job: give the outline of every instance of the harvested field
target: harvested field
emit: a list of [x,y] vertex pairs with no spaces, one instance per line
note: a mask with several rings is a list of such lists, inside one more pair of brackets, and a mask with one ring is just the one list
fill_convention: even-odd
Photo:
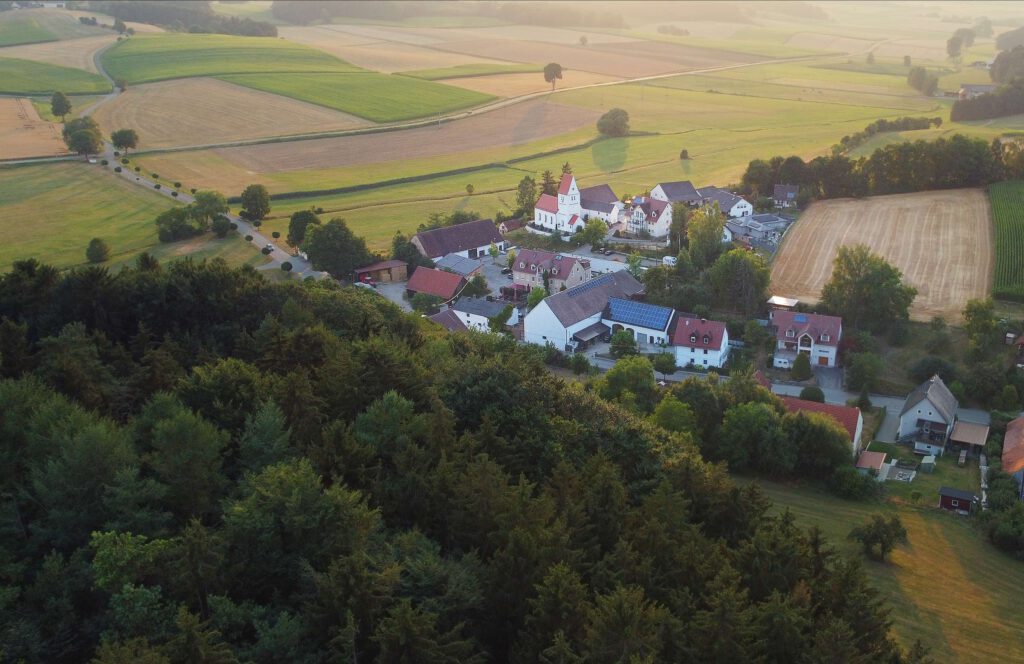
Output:
[[359,118],[317,105],[259,91],[211,78],[191,78],[134,86],[97,110],[94,116],[106,134],[121,127],[133,127],[139,134],[141,147],[147,149],[215,143],[246,139],[346,129],[373,124]]
[[814,203],[789,232],[773,264],[771,288],[774,294],[817,302],[824,285],[831,276],[832,264],[839,246],[862,243],[884,257],[903,272],[904,279],[919,290],[911,309],[911,317],[916,320],[928,320],[937,315],[951,321],[958,320],[968,299],[985,297],[990,293],[994,250],[993,233],[987,197],[980,189],[963,189],[882,196],[862,200],[842,199]]
[[414,31],[397,28],[367,25],[345,25],[338,24],[321,27],[361,38],[371,40],[421,45],[431,45],[445,42],[450,33],[446,30],[440,31],[426,31],[432,34],[418,34]]
[[[511,97],[550,90],[550,85],[545,81],[541,72],[529,72],[443,79],[439,79],[438,82],[501,97]],[[564,71],[562,79],[557,83],[560,88],[621,80],[617,77],[580,71]]]
[[785,43],[789,46],[797,48],[818,51],[846,53],[852,53],[865,51],[872,45],[872,41],[840,36],[807,32],[800,32],[790,37]]
[[110,32],[109,34],[55,42],[48,42],[7,47],[0,50],[0,56],[46,63],[66,67],[80,69],[94,73],[98,73],[94,58],[95,53],[105,46],[116,41],[116,33]]
[[480,27],[468,29],[434,28],[408,28],[406,32],[436,39],[441,42],[454,42],[464,40],[492,39],[497,40],[527,40],[552,44],[577,45],[581,36],[586,36],[589,44],[622,43],[635,41],[634,38],[611,34],[582,30],[551,28],[542,26],[504,25],[502,26]]
[[103,28],[81,24],[73,13],[62,9],[34,8],[0,12],[0,46],[15,45],[99,35],[105,32]]
[[437,47],[454,52],[514,62],[530,63],[537,62],[557,62],[567,69],[624,77],[651,75],[684,70],[678,64],[657,59],[631,56],[628,47],[623,46],[623,52],[618,53],[602,51],[596,48],[575,46],[566,46],[529,41],[505,40],[475,40],[449,43]]
[[923,41],[907,40],[880,44],[875,51],[877,56],[890,57],[901,57],[908,54],[915,60],[927,60],[946,63],[947,54],[941,41]]
[[503,64],[495,60],[457,53],[453,53],[415,45],[394,43],[374,43],[358,45],[338,45],[328,48],[318,47],[335,56],[362,68],[387,73],[448,67],[466,64]]
[[30,157],[63,155],[68,153],[61,136],[60,124],[42,120],[30,100],[22,98],[0,98],[0,159],[13,159]]
[[595,110],[578,108],[537,100],[514,105],[439,126],[373,134],[309,140],[298,144],[277,143],[214,150],[219,156],[253,173],[339,167],[428,157],[522,144],[571,131],[593,124],[600,113]]
[[754,55],[707,49],[679,44],[660,42],[601,44],[588,46],[587,48],[631,57],[644,57],[666,64],[671,63],[678,66],[679,70],[699,69],[732,64],[743,64],[753,62],[761,59]]

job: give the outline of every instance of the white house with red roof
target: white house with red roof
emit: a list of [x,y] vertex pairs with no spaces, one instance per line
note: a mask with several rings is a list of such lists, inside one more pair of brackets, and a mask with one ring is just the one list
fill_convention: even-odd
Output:
[[610,224],[618,222],[621,215],[623,205],[608,185],[598,185],[580,190],[573,174],[563,174],[556,195],[542,194],[535,205],[534,225],[542,228],[565,233],[572,233],[582,229],[588,219],[600,219]]
[[513,283],[525,286],[529,289],[544,287],[544,273],[548,275],[549,292],[556,293],[586,282],[591,278],[591,266],[589,260],[542,250],[522,249],[516,255],[516,259],[512,266]]
[[667,237],[670,229],[672,217],[672,209],[670,203],[650,197],[639,196],[634,198],[630,207],[627,218],[628,228],[631,232],[639,234],[645,233],[654,238],[660,238]]
[[726,363],[729,353],[728,332],[724,322],[698,318],[679,313],[676,317],[674,327],[671,331],[670,342],[676,357],[676,364],[681,367],[692,365],[702,368],[721,368]]
[[775,330],[776,344],[774,363],[775,368],[791,368],[798,354],[808,353],[811,366],[836,367],[838,349],[842,334],[842,321],[840,317],[778,309],[770,311],[770,321]]

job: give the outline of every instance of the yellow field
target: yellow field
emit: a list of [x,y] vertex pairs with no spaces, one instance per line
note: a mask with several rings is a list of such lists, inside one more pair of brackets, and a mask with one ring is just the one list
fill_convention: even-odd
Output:
[[13,159],[31,157],[65,155],[68,151],[62,139],[60,124],[42,120],[32,103],[26,98],[0,98],[0,159]]
[[140,137],[140,148],[147,149],[189,145],[198,145],[264,137],[346,129],[374,124],[365,120],[334,110],[285,97],[266,93],[210,78],[191,78],[135,86],[99,108],[94,115],[105,133],[127,127],[136,129]]
[[911,308],[911,318],[924,321],[940,315],[951,321],[959,320],[962,309],[969,299],[986,297],[990,293],[994,242],[988,202],[983,190],[963,189],[875,197],[863,200],[841,199],[813,203],[788,233],[773,264],[771,289],[773,293],[806,301],[818,301],[823,285],[829,280],[838,246],[864,244],[884,257],[903,272],[905,281],[917,288],[918,294]]
[[[501,74],[482,76],[443,79],[436,81],[443,83],[501,97],[511,97],[550,90],[550,85],[545,81],[541,72],[527,72],[521,73]],[[562,79],[557,82],[557,87],[562,88],[621,80],[617,77],[580,71],[564,71]]]
[[61,66],[81,69],[94,73],[99,73],[94,60],[95,53],[105,46],[116,42],[116,33],[112,32],[108,34],[54,42],[47,42],[7,47],[0,50],[0,56],[41,62]]

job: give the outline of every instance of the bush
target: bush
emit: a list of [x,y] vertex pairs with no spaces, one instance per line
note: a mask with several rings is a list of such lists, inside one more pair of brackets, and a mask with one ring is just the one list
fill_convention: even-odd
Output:
[[[172,197],[178,197],[178,195],[179,195],[177,191],[172,191],[171,193]],[[156,186],[159,187],[159,185]]]
[[293,268],[292,264],[288,261],[286,261],[281,264],[281,270],[285,272],[290,272]]
[[86,252],[87,260],[91,263],[101,263],[109,260],[110,251],[108,246],[105,241],[99,238],[93,238],[89,243]]
[[808,380],[812,377],[812,373],[808,354],[804,353],[798,353],[796,358],[793,363],[790,374],[793,380],[800,381]]
[[320,207],[316,207],[314,211],[314,213],[319,215],[324,213],[324,208]]
[[822,389],[816,386],[807,386],[800,391],[799,399],[821,403],[825,403],[825,397]]
[[182,187],[182,183],[180,182],[174,182],[173,185],[176,189],[180,189]]
[[957,380],[957,374],[956,367],[945,359],[935,356],[926,356],[911,366],[908,371],[908,376],[914,383],[922,383],[937,374],[948,385]]
[[141,172],[141,168],[137,166],[134,169],[134,170],[136,173]]
[[861,474],[853,466],[843,466],[835,470],[829,479],[828,484],[829,489],[836,495],[843,498],[853,500],[869,500],[878,498],[882,492],[882,486],[873,476]]
[[589,372],[591,366],[587,357],[581,353],[574,353],[569,359],[569,367],[576,375],[581,375]]
[[230,225],[231,230],[237,230],[238,228],[238,224],[235,222],[231,222]]
[[247,235],[246,234],[245,239],[247,242],[251,242],[253,240],[253,236],[251,235]]
[[688,160],[690,159],[688,151],[688,149],[682,149],[680,152],[679,156],[680,160]]
[[272,249],[268,247],[265,247],[261,249],[261,253],[264,255],[268,255],[272,253]]
[[281,236],[280,232],[276,231],[273,231],[272,233],[272,237],[275,239],[279,239]]
[[121,173],[123,169],[122,168],[121,166],[116,166],[114,170],[115,173]]
[[116,149],[113,153],[113,156],[116,157],[120,157],[121,155],[122,154],[118,151]]
[[127,165],[129,164],[129,159],[127,158],[122,158],[121,161],[122,164]]
[[226,236],[232,229],[233,224],[223,215],[217,215],[212,221],[210,227],[217,237],[222,238]]
[[100,162],[101,165],[105,166],[109,164],[109,161],[106,159],[102,159]]
[[156,173],[152,173],[151,176],[152,179],[158,179],[161,177]]
[[194,195],[195,194],[197,193],[197,189],[195,188],[191,188],[190,191],[190,193]]
[[161,184],[158,183],[154,185],[154,189],[159,190],[162,188]]

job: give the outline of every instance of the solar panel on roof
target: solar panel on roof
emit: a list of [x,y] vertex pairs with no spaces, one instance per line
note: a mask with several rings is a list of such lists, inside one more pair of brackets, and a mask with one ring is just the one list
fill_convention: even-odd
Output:
[[606,284],[613,279],[613,275],[607,274],[575,287],[566,292],[569,297],[574,297],[587,292],[596,287]]
[[794,321],[798,323],[805,323],[807,322],[807,318],[805,315],[801,314],[796,314],[798,315],[794,316]]
[[668,324],[673,311],[668,308],[635,301],[616,298],[609,298],[609,317],[612,321],[644,327],[651,329],[664,330]]

